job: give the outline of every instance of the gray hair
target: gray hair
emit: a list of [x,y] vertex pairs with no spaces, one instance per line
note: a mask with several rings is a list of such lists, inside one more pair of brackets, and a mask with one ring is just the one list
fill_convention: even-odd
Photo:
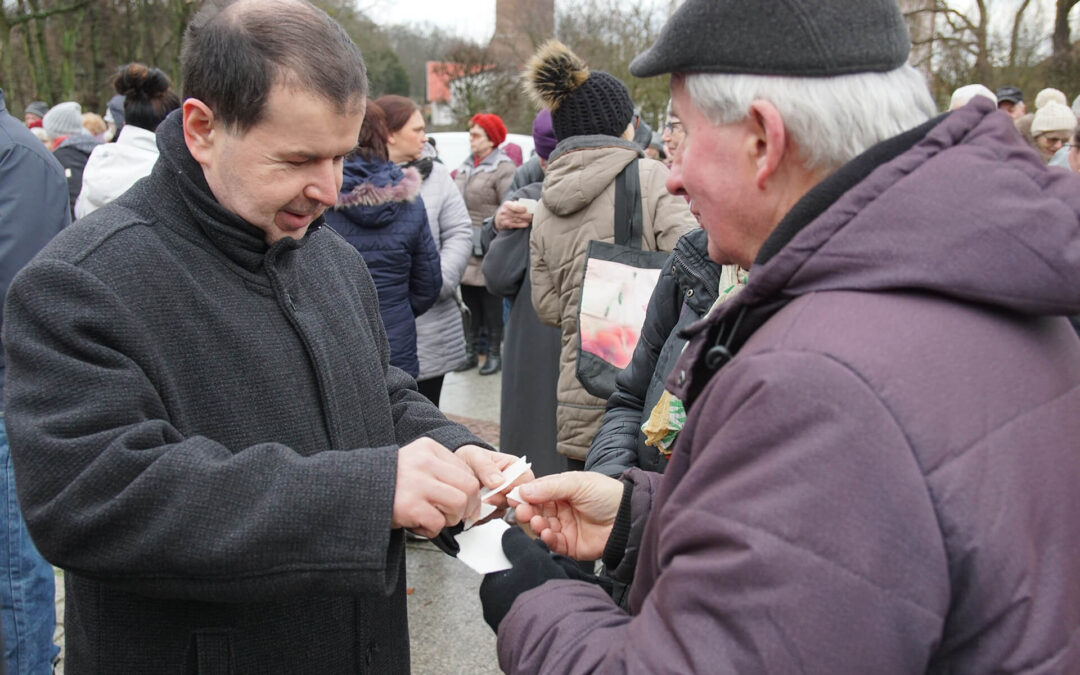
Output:
[[908,64],[887,72],[870,72],[821,78],[712,73],[679,74],[693,104],[713,125],[732,124],[746,119],[753,100],[766,99],[778,109],[790,137],[801,153],[809,169],[835,170],[874,145],[926,122],[938,112],[922,75]]

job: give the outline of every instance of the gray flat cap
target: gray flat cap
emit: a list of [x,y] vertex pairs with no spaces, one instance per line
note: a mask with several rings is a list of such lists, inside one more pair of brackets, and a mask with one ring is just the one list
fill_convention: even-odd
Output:
[[707,72],[822,77],[872,71],[889,71],[904,65],[910,52],[910,40],[903,16],[895,0],[687,0],[665,24],[655,44],[632,61],[629,72],[638,77],[648,77],[675,72]]

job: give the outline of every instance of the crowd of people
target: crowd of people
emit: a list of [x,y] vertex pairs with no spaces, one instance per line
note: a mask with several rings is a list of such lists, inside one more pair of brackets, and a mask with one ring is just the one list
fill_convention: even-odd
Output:
[[[511,673],[662,672],[1080,672],[1080,209],[1080,100],[1048,87],[1027,104],[1018,87],[961,86],[941,113],[909,60],[910,42],[897,0],[755,3],[738,0],[686,0],[630,68],[635,77],[670,76],[671,97],[659,132],[644,122],[627,85],[554,39],[539,47],[521,76],[535,107],[532,156],[522,157],[496,110],[468,119],[470,154],[459,167],[443,164],[416,102],[396,94],[370,99],[362,53],[333,18],[304,0],[238,0],[204,7],[184,32],[182,98],[162,70],[135,62],[120,67],[103,117],[73,101],[27,103],[21,124],[0,100],[0,320],[5,525],[0,539],[3,658],[9,673],[49,673],[56,658],[53,564],[66,570],[66,672],[409,673],[404,556],[406,535],[445,541],[480,512],[482,491],[497,488],[518,455],[531,459],[513,499],[494,494],[509,569],[486,575],[480,591],[484,618],[497,633],[499,666]],[[600,390],[585,371],[585,282],[596,242],[617,242],[632,231],[632,253],[665,261],[653,267],[624,362]],[[446,374],[472,370],[503,377],[498,449],[439,411]]]

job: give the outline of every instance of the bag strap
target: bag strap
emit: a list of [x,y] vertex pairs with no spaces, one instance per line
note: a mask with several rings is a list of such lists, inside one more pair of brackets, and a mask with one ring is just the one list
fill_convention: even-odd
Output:
[[643,220],[640,179],[638,165],[640,159],[636,157],[616,176],[615,187],[614,233],[615,244],[641,250],[642,246],[643,226]]

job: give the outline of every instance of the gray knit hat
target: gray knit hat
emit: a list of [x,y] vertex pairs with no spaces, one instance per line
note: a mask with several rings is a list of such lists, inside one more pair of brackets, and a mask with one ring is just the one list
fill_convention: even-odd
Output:
[[25,107],[25,113],[33,114],[43,118],[46,113],[48,112],[49,108],[48,104],[43,101],[33,101]]
[[638,77],[648,77],[675,72],[707,72],[819,77],[874,71],[881,72],[893,70],[906,63],[910,50],[910,40],[903,16],[895,0],[687,0],[665,24],[655,44],[632,61],[629,72]]
[[69,101],[54,105],[43,117],[42,125],[52,139],[86,133],[82,125],[82,111],[79,102]]

